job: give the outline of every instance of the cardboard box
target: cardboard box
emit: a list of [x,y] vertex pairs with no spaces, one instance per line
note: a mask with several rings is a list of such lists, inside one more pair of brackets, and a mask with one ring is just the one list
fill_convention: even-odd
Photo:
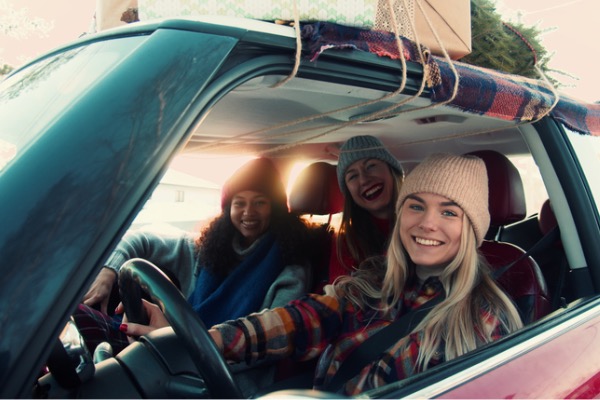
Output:
[[[458,59],[471,53],[472,49],[471,32],[471,19],[470,0],[420,0],[426,14],[441,40],[451,58]],[[415,22],[420,39],[426,46],[430,48],[433,54],[442,55],[443,53],[440,45],[435,38],[428,22],[422,12],[417,7],[415,10]]]
[[[398,26],[398,33],[414,41],[417,34],[421,44],[427,46],[434,55],[443,55],[442,45],[452,59],[458,59],[467,55],[471,52],[471,27],[470,0],[392,0]],[[393,31],[390,20],[389,5],[388,0],[379,0],[378,9],[374,29]],[[416,31],[415,35],[410,24],[410,18],[414,19]],[[439,38],[440,42],[435,38],[434,30]]]

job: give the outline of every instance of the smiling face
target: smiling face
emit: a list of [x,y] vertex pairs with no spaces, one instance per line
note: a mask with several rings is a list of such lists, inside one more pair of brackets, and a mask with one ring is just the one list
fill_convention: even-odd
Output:
[[232,198],[230,213],[230,217],[233,224],[246,240],[246,245],[250,245],[268,229],[270,222],[272,208],[270,198],[261,192],[251,191],[243,191],[235,194]]
[[464,212],[457,204],[445,197],[429,193],[419,193],[408,196],[402,206],[401,216],[399,217],[400,229],[400,238],[410,258],[417,266],[432,267],[446,266],[457,254],[459,249],[463,225]]
[[369,158],[371,159],[362,159],[355,162],[348,167],[344,176],[345,183],[352,198],[356,204],[366,210],[375,217],[382,219],[390,218],[393,213],[393,205],[394,177],[388,164],[378,159]]

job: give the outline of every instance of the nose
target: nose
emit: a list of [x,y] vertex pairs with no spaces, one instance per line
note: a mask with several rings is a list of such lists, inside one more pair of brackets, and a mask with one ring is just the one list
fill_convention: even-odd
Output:
[[255,208],[253,204],[249,203],[244,207],[243,212],[244,215],[251,215],[255,213]]
[[362,170],[358,172],[358,180],[360,185],[364,185],[364,184],[369,182],[370,180],[370,176],[367,172],[367,171]]
[[436,213],[428,210],[422,214],[422,217],[418,225],[421,229],[428,231],[433,231],[437,230],[438,224],[438,219]]

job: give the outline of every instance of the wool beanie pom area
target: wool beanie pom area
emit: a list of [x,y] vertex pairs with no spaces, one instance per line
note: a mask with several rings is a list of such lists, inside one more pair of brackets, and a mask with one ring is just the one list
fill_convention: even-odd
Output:
[[231,204],[232,197],[237,193],[247,190],[261,192],[270,198],[273,204],[281,207],[287,210],[287,196],[283,182],[278,170],[270,159],[266,158],[257,158],[248,162],[238,169],[225,183],[222,188],[221,195],[221,207],[223,211]]
[[399,209],[409,195],[421,193],[432,193],[448,198],[457,204],[465,213],[469,219],[474,229],[478,247],[480,246],[489,228],[490,220],[488,197],[489,188],[487,171],[484,161],[478,157],[469,155],[456,155],[444,153],[435,153],[426,158],[411,171],[406,178],[401,188],[398,200]]

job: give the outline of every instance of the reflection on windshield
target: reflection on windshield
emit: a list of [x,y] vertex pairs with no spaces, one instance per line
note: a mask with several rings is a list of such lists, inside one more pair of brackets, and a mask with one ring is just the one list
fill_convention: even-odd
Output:
[[8,165],[10,161],[18,157],[20,151],[33,141],[43,132],[45,127],[62,112],[69,109],[68,105],[77,101],[79,97],[94,85],[99,83],[104,75],[126,54],[134,49],[145,37],[139,36],[79,46],[46,58],[27,66],[0,82],[0,170]]
[[16,154],[17,150],[15,143],[10,143],[0,139],[0,172],[8,162],[14,158]]

